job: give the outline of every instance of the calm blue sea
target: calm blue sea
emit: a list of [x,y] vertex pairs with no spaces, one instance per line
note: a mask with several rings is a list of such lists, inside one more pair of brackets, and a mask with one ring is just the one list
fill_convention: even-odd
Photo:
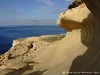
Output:
[[0,54],[3,54],[4,53],[11,47],[12,43],[13,40],[18,38],[22,38],[35,36],[48,35],[52,34],[50,35],[55,34],[63,34],[66,32],[58,26],[17,26],[13,27],[9,26],[11,27],[0,27]]

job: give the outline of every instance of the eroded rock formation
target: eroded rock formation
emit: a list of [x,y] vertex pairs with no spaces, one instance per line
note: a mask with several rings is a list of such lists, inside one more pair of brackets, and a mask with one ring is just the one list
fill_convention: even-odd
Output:
[[[14,41],[13,47],[6,53],[4,55],[0,56],[0,75],[65,75],[63,74],[68,75],[68,74],[68,72],[72,72],[73,73],[69,73],[69,75],[82,75],[84,74],[82,73],[77,73],[75,74],[74,72],[93,72],[89,75],[94,75],[99,75],[100,69],[100,63],[99,56],[100,58],[100,53],[99,49],[100,45],[99,43],[100,37],[99,33],[100,33],[99,27],[100,17],[99,13],[100,11],[99,0],[83,0],[83,2],[80,2],[80,0],[77,1],[73,2],[65,12],[61,13],[59,19],[57,20],[57,24],[59,24],[63,29],[67,30],[67,33],[65,37],[63,36],[65,35],[51,36],[33,37],[24,39],[20,39],[16,41]],[[89,73],[85,73],[84,75],[88,75],[90,74]],[[86,4],[86,5],[83,3],[84,1]]]
[[[85,72],[83,71],[88,72],[86,71],[91,72],[96,72],[94,71],[99,72],[99,74],[90,74],[93,75],[99,75],[100,74],[100,59],[99,61],[100,53],[100,44],[99,39],[100,41],[100,34],[99,36],[100,32],[100,28],[99,30],[100,26],[100,13],[99,15],[100,11],[100,4],[99,6],[100,1],[98,0],[82,0],[85,4],[86,2],[86,5],[91,12],[93,16],[93,20],[91,23],[91,21],[86,25],[90,28],[86,31],[89,31],[89,35],[91,32],[92,36],[88,35],[89,39],[88,37],[88,41],[90,38],[91,40],[86,42],[88,42],[88,46],[87,44],[83,44],[85,45],[89,48],[88,49],[86,53],[82,56],[81,57],[77,57],[73,62],[73,64],[70,71],[81,71]],[[90,16],[89,16],[90,18],[92,17]],[[93,21],[95,23],[92,23]],[[72,75],[74,74],[69,74]],[[77,66],[78,64],[78,68]],[[88,25],[89,24],[91,25]],[[93,29],[90,29],[91,28]]]

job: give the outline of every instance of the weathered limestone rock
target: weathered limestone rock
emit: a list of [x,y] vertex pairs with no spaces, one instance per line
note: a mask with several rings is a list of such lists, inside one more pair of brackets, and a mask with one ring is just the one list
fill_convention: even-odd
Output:
[[[76,74],[72,72],[76,72],[92,72],[91,75],[95,75],[94,71],[95,73],[96,71],[96,75],[99,75],[100,69],[100,59],[99,61],[100,53],[100,49],[99,51],[100,45],[100,24],[100,14],[99,16],[100,4],[99,6],[100,1],[98,0],[82,0],[83,2],[75,0],[69,7],[65,12],[61,13],[57,22],[60,26],[61,27],[67,31],[66,37],[65,35],[50,36],[34,37],[22,39],[20,39],[16,41],[14,41],[15,43],[11,49],[6,53],[0,57],[0,75],[65,75],[63,74],[70,75],[83,75],[83,73],[78,73]],[[86,73],[85,75],[89,75],[90,74]],[[82,3],[85,2],[86,4]]]

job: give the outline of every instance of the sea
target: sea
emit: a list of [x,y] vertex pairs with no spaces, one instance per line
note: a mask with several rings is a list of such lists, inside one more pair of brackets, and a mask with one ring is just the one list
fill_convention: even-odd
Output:
[[56,25],[43,25],[45,26],[41,25],[35,26],[37,25],[31,26],[30,25],[24,26],[19,26],[15,25],[17,26],[0,27],[0,54],[2,54],[9,50],[11,48],[13,40],[17,39],[18,38],[35,37],[34,36],[50,35],[61,34],[65,34],[66,32],[58,26]]

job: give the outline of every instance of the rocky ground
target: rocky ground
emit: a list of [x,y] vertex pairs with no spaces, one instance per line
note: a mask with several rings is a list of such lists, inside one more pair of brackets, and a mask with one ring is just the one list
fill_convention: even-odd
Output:
[[[15,40],[13,42],[12,46],[10,50],[4,54],[0,56],[0,75],[6,75],[6,72],[3,74],[2,72],[6,70],[7,70],[8,73],[10,72],[8,70],[18,70],[22,69],[27,66],[29,67],[31,66],[32,68],[34,63],[35,64],[39,62],[34,62],[34,58],[38,57],[38,53],[39,55],[38,51],[42,48],[50,45],[55,43],[63,38],[65,35],[61,34],[63,35],[49,35],[38,37],[23,38]],[[8,75],[10,74],[7,74]]]

